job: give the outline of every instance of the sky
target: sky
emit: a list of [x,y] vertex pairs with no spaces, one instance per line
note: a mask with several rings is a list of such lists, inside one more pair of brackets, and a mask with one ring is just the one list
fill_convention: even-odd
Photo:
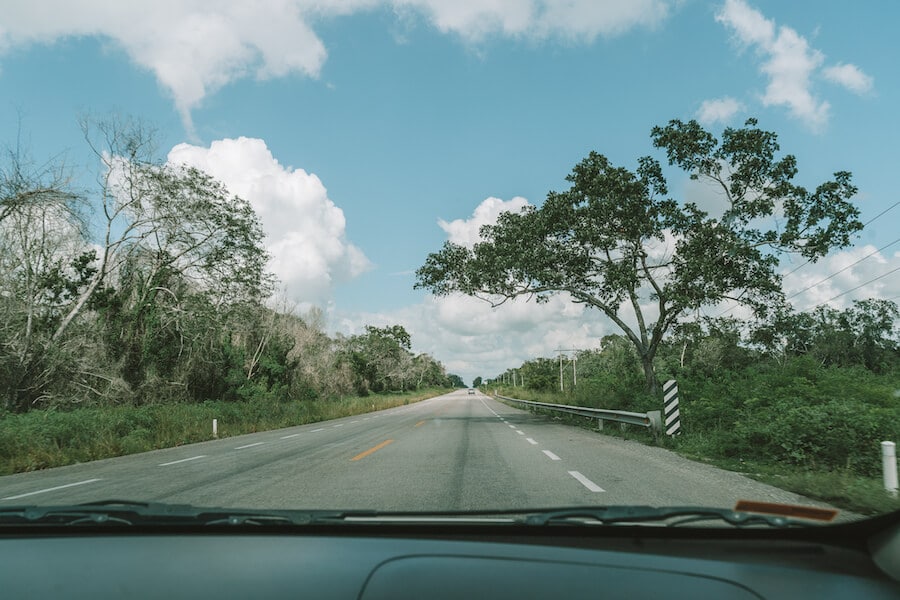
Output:
[[[253,205],[262,222],[280,292],[301,313],[316,305],[324,310],[331,333],[356,334],[366,325],[403,324],[411,334],[415,352],[428,352],[466,380],[494,375],[559,348],[594,348],[616,328],[600,314],[557,296],[544,306],[518,300],[495,309],[478,300],[456,296],[437,298],[413,287],[416,269],[447,240],[470,245],[501,211],[541,204],[549,191],[566,189],[565,175],[592,149],[631,169],[647,153],[663,159],[650,145],[649,130],[672,119],[696,119],[715,133],[755,116],[762,128],[777,131],[782,150],[798,156],[798,183],[812,188],[839,170],[852,171],[862,220],[870,223],[852,246],[815,263],[784,262],[784,288],[797,310],[827,302],[838,309],[864,297],[900,299],[900,200],[897,193],[900,87],[895,30],[900,4],[889,0],[855,5],[828,0],[789,3],[765,0],[568,0],[168,0],[5,0],[0,8],[0,142],[6,147],[23,146],[39,160],[64,159],[76,173],[87,173],[91,158],[77,122],[84,116],[130,115],[154,125],[160,158],[204,168]],[[709,203],[709,191],[671,170],[670,193],[675,199]],[[724,305],[707,310],[712,317],[730,307]]]

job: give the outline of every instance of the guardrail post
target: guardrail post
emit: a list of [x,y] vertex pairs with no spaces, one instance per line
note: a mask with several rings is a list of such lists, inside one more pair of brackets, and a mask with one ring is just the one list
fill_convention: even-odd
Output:
[[212,424],[212,429],[213,437],[216,438],[218,437],[217,419],[213,419]]
[[664,405],[666,434],[672,436],[678,433],[680,429],[680,412],[678,408],[679,403],[678,396],[678,388],[675,380],[669,380],[663,385],[664,401]]
[[648,411],[647,416],[650,422],[650,428],[654,437],[654,438],[658,438],[662,430],[662,424],[661,411]]
[[883,463],[883,477],[885,490],[893,497],[897,498],[898,492],[898,479],[896,457],[896,447],[894,442],[886,441],[881,442]]

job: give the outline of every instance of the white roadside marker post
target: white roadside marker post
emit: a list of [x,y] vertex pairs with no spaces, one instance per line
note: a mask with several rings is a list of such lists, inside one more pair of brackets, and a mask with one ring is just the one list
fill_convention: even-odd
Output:
[[213,419],[212,424],[212,429],[213,437],[216,438],[218,437],[217,419]]
[[881,442],[883,463],[883,477],[885,490],[893,497],[897,498],[898,492],[898,478],[896,456],[896,446],[894,442],[886,441]]

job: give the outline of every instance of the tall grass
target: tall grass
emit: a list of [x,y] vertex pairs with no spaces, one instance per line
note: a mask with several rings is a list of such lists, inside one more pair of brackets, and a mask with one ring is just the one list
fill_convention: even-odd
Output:
[[41,410],[22,414],[0,414],[0,475],[30,471],[193,443],[212,439],[212,420],[217,418],[219,438],[323,421],[412,403],[444,393],[440,388],[423,391],[314,401],[264,401],[242,402],[209,401],[198,404],[165,404],[83,408],[70,411]]

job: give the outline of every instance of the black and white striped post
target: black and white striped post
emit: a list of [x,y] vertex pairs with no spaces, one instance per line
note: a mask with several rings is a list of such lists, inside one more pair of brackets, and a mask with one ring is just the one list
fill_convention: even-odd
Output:
[[663,385],[664,401],[664,425],[666,434],[671,436],[677,434],[680,430],[680,418],[678,394],[678,388],[675,380],[669,380]]

